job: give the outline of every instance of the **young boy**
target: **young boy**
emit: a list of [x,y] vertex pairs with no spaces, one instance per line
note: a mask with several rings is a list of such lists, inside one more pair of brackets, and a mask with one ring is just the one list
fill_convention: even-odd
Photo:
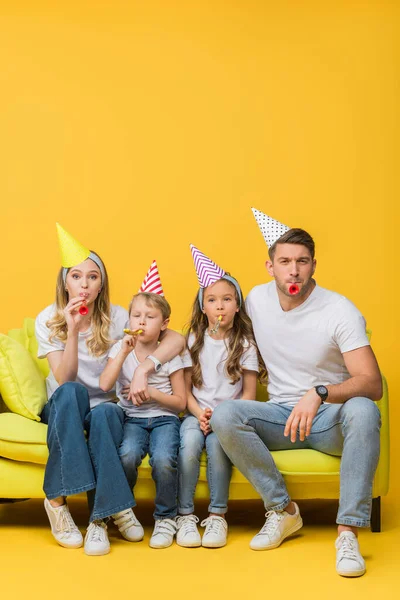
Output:
[[[135,369],[156,350],[161,332],[167,328],[171,312],[169,304],[161,294],[141,292],[133,297],[129,310],[131,332],[114,345],[110,351],[107,365],[100,378],[100,387],[105,391],[113,388],[115,382],[119,404],[125,413],[124,438],[120,448],[120,457],[130,486],[134,489],[137,479],[137,470],[146,454],[150,455],[150,463],[156,487],[155,510],[154,514],[155,524],[150,543],[151,548],[166,548],[172,544],[176,529],[178,475],[177,470],[177,460],[180,438],[179,434],[180,424],[178,414],[186,408],[186,400],[182,359],[178,356],[163,365],[159,363],[154,374],[148,380],[150,397],[148,401],[137,400],[129,393],[126,399],[123,394],[123,389],[130,386]],[[140,524],[136,519],[138,532],[142,533],[136,537],[141,540],[144,532]]]

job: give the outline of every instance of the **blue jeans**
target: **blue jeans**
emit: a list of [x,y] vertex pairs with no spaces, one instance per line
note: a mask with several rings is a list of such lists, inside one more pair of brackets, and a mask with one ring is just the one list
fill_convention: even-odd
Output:
[[[90,410],[89,397],[86,388],[79,383],[67,382],[57,389],[43,409],[41,416],[42,421],[48,424],[47,440],[49,451],[49,456],[45,471],[44,490],[48,499],[72,495],[87,491],[90,510],[90,521],[101,519],[133,506],[134,502],[118,453],[118,449],[123,437],[123,411],[118,405],[109,402],[101,404]],[[87,442],[85,435],[85,429],[87,433]]]
[[124,436],[119,451],[124,470],[131,489],[135,486],[137,479],[137,470],[144,457],[149,453],[150,459],[149,463],[152,468],[152,475],[156,488],[155,509],[154,516],[156,520],[167,518],[174,518],[177,514],[177,460],[179,445],[179,436],[180,422],[177,417],[169,416],[161,416],[150,418],[125,417]]
[[216,435],[212,432],[206,436],[202,432],[197,418],[191,415],[183,420],[180,432],[180,445],[178,461],[179,485],[179,514],[184,515],[192,514],[194,510],[193,500],[199,476],[201,455],[204,447],[206,448],[207,458],[207,477],[210,493],[210,504],[208,508],[208,512],[222,515],[227,512],[229,490],[232,468],[232,464],[222,448]]
[[372,488],[374,475],[379,458],[380,444],[380,414],[378,408],[371,400],[361,397],[355,397],[342,404],[322,404],[314,418],[310,436],[304,441],[290,442],[290,438],[283,435],[285,424],[293,408],[270,402],[244,401],[238,400],[222,402],[215,410],[211,419],[211,425],[227,455],[260,494],[267,510],[281,510],[289,503],[290,499],[282,476],[276,467],[270,451],[305,448],[313,449],[335,456],[341,456],[340,479],[340,498],[337,523],[357,527],[368,527],[370,523]]

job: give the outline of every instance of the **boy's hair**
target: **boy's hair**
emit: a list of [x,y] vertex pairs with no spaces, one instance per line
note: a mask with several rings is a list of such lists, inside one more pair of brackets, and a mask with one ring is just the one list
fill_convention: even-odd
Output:
[[278,244],[296,244],[305,246],[309,251],[312,259],[314,259],[315,251],[315,244],[313,239],[309,233],[302,229],[298,228],[292,228],[283,234],[269,249],[269,256],[272,262],[273,261],[276,250]]
[[[226,280],[234,291],[237,304],[240,309],[235,315],[232,328],[229,331],[228,336],[225,340],[228,354],[225,364],[225,373],[231,379],[231,383],[234,384],[239,380],[243,373],[243,368],[240,363],[246,342],[256,347],[251,320],[247,314],[243,301],[241,302],[236,288],[232,283]],[[197,294],[193,304],[191,320],[187,326],[185,336],[188,347],[188,342],[190,334],[194,335],[194,342],[189,350],[192,361],[192,382],[193,386],[199,389],[203,384],[202,373],[200,361],[200,355],[204,345],[204,339],[205,333],[209,325],[207,316],[202,311]],[[266,369],[258,350],[257,348],[259,363],[259,379],[264,381],[266,377]],[[242,300],[243,296],[239,286],[239,288]]]
[[[113,342],[109,337],[109,330],[111,323],[111,311],[109,293],[109,286],[108,275],[104,264],[104,278],[102,281],[101,290],[94,302],[94,308],[91,320],[91,333],[86,342],[90,354],[97,357],[101,356],[109,349]],[[50,334],[49,338],[50,342],[55,338],[66,343],[68,330],[63,310],[69,302],[69,295],[66,290],[66,286],[63,277],[63,267],[61,267],[58,274],[56,286],[56,310],[54,315],[50,320],[46,322],[46,326],[50,329]],[[94,253],[101,261],[100,257],[96,252],[90,251]]]
[[158,294],[146,292],[139,292],[133,296],[129,305],[129,316],[130,316],[133,303],[138,298],[143,298],[147,306],[159,309],[162,315],[164,321],[170,318],[171,312],[171,308],[167,300],[162,296]]

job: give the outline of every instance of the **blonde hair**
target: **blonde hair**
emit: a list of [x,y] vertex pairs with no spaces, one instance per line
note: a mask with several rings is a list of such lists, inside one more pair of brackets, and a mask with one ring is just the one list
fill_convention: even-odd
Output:
[[158,294],[146,292],[139,292],[133,296],[129,305],[129,316],[130,316],[133,303],[138,298],[143,298],[147,306],[153,307],[160,310],[164,321],[170,318],[171,312],[171,308],[167,300],[162,296]]
[[[266,378],[266,368],[256,345],[251,321],[241,300],[243,296],[239,285],[240,297],[236,288],[230,281],[226,280],[235,292],[235,296],[239,311],[235,314],[232,327],[228,332],[227,338],[225,339],[228,355],[225,362],[225,373],[234,385],[243,374],[243,368],[239,362],[247,346],[246,342],[256,348],[259,362],[259,380],[263,382]],[[199,295],[197,294],[193,304],[191,320],[186,329],[185,337],[188,346],[188,342],[190,334],[194,334],[194,342],[189,349],[193,365],[192,370],[192,385],[198,389],[202,387],[203,383],[202,373],[200,361],[200,354],[203,348],[205,333],[209,325],[207,316],[203,312],[200,306],[199,299]]]
[[[109,283],[106,269],[104,266],[104,278],[102,282],[101,290],[94,302],[94,307],[91,319],[91,333],[86,342],[90,355],[97,357],[102,356],[109,348],[113,341],[109,337],[109,330],[111,323],[111,311],[109,295]],[[56,314],[45,324],[50,330],[49,342],[56,338],[62,342],[66,342],[68,330],[64,314],[64,309],[68,303],[69,297],[63,278],[63,268],[61,268],[58,274],[56,286]]]

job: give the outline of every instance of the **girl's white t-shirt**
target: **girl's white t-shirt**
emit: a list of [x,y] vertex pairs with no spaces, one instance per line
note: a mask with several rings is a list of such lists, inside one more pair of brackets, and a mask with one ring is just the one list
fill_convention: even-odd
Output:
[[[151,399],[140,406],[133,405],[132,402],[125,399],[122,394],[122,388],[130,385],[135,371],[140,364],[134,350],[126,357],[118,378],[116,387],[119,404],[128,417],[147,418],[152,418],[162,416],[173,416],[178,417],[178,413],[172,409],[166,407]],[[156,388],[163,393],[171,395],[173,392],[170,380],[170,375],[175,372],[183,368],[181,356],[177,356],[170,361],[163,364],[159,372],[149,375],[148,380],[148,385]],[[118,341],[109,352],[109,358],[114,359],[121,350],[122,342]]]
[[[231,399],[238,399],[241,397],[243,385],[243,376],[234,385],[225,371],[225,365],[228,353],[225,340],[217,340],[212,338],[206,330],[204,341],[204,345],[200,353],[200,360],[202,372],[203,386],[199,389],[193,386],[192,393],[203,410],[207,408],[214,410],[217,405],[226,400]],[[256,348],[248,343],[246,343],[240,362],[244,370],[259,371],[258,361]],[[192,360],[188,348],[183,355],[183,364],[186,369],[192,367]],[[194,335],[190,334],[187,347],[191,348],[194,342]]]
[[[89,352],[86,342],[91,333],[90,327],[87,331],[79,333],[78,346],[78,373],[75,381],[85,386],[89,393],[90,405],[91,408],[103,402],[111,401],[116,402],[117,398],[114,389],[108,392],[104,392],[100,389],[99,382],[99,378],[106,365],[109,351],[99,357],[92,356]],[[46,322],[54,315],[56,310],[55,303],[44,309],[37,317],[35,323],[35,332],[38,343],[38,358],[45,358],[50,352],[65,350],[65,343],[53,338],[51,342],[49,341],[50,329],[46,326]],[[124,336],[123,329],[128,326],[129,319],[127,310],[117,305],[111,305],[111,323],[108,337],[112,340],[116,340],[120,339]],[[48,400],[59,386],[51,370],[46,382]]]

